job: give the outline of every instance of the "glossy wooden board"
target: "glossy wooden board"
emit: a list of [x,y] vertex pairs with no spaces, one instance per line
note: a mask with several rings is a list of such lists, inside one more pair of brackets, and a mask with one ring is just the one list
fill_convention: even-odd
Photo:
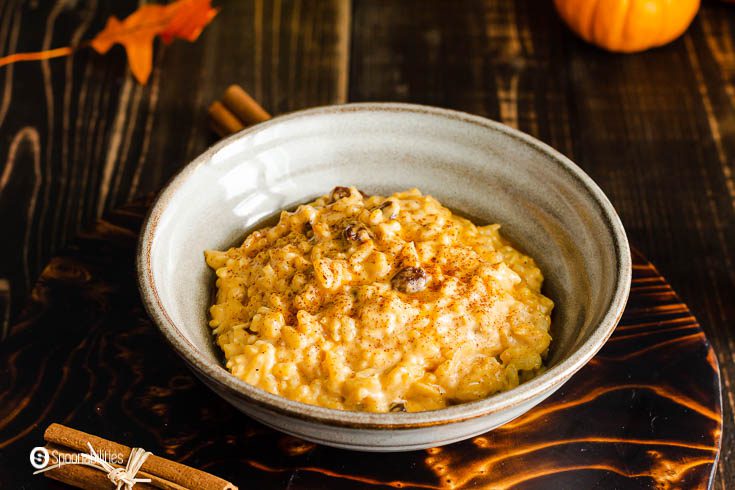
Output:
[[651,264],[635,252],[632,295],[620,325],[601,352],[556,394],[526,415],[494,431],[465,442],[424,451],[390,454],[359,453],[322,447],[287,436],[257,424],[228,405],[196,380],[160,335],[143,310],[137,291],[133,263],[137,234],[145,206],[129,206],[111,214],[68,251],[53,258],[45,268],[29,302],[9,338],[0,345],[0,481],[14,482],[17,488],[47,488],[56,485],[31,474],[27,451],[42,442],[42,430],[54,421],[178,460],[224,477],[243,488],[545,488],[706,488],[715,469],[722,428],[719,375],[715,356],[695,318]]

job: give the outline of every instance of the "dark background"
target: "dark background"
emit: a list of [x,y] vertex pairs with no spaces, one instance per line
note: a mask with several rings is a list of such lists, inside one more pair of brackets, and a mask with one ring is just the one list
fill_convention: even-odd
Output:
[[[129,73],[121,47],[102,57],[87,48],[66,59],[18,64],[0,69],[0,308],[1,334],[9,331],[34,281],[50,257],[101,214],[139,196],[156,191],[178,169],[216,140],[206,123],[206,108],[231,82],[242,85],[273,114],[319,105],[353,101],[406,101],[447,107],[487,116],[528,132],[568,155],[599,183],[619,212],[631,240],[657,266],[698,317],[718,355],[722,376],[725,432],[715,488],[735,485],[735,448],[732,380],[735,370],[735,6],[706,1],[686,36],[665,47],[637,55],[610,54],[581,42],[561,24],[548,0],[498,1],[262,0],[215,2],[223,10],[196,43],[157,44],[153,76],[146,87],[138,86]],[[126,16],[138,6],[136,1],[24,1],[0,0],[0,55],[63,46],[93,37],[111,15]]]

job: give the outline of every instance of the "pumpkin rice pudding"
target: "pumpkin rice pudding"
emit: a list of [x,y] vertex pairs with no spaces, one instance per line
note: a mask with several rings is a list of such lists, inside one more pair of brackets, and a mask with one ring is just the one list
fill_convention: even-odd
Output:
[[282,212],[277,225],[251,233],[239,248],[205,252],[207,264],[216,271],[217,300],[210,309],[212,329],[232,374],[255,386],[290,399],[330,408],[379,412],[431,410],[484,398],[514,387],[539,373],[551,340],[549,332],[552,301],[540,293],[543,277],[534,260],[515,249],[499,235],[499,225],[477,226],[442,206],[437,200],[414,189],[384,197],[365,195],[353,187],[336,187],[331,193],[290,212]]

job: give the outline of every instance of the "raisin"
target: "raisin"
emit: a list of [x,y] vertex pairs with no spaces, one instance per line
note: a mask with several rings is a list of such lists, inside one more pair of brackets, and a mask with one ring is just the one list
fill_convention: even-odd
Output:
[[414,293],[419,292],[425,289],[428,281],[428,276],[422,268],[418,267],[408,266],[396,273],[391,280],[391,284],[393,288],[401,292],[408,293]]
[[362,243],[370,239],[370,234],[368,230],[363,226],[358,224],[349,224],[344,228],[343,233],[344,238],[349,241],[353,241]]

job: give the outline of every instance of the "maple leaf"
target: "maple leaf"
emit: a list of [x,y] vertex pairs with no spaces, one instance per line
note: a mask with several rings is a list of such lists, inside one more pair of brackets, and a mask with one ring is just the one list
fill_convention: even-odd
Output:
[[[155,37],[160,36],[167,44],[177,37],[192,42],[196,40],[205,26],[207,26],[219,11],[211,6],[211,0],[178,0],[166,5],[145,4],[122,21],[113,16],[109,18],[104,29],[90,41],[79,46],[89,45],[100,54],[105,54],[115,43],[124,46],[132,74],[140,84],[146,84],[152,70],[153,44]],[[17,61],[40,60],[64,56],[73,52],[75,48],[65,47],[33,53],[20,53],[0,58],[0,67]]]

